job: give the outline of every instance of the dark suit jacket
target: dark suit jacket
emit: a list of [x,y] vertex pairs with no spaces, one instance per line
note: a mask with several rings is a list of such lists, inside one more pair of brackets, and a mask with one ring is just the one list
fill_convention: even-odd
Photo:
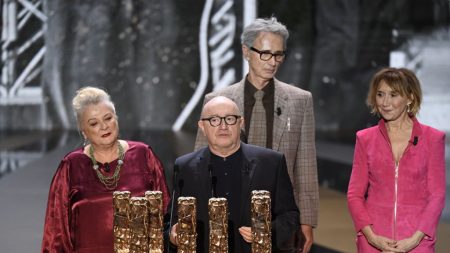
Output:
[[[269,191],[271,195],[272,213],[272,244],[275,249],[280,247],[284,248],[286,242],[292,239],[293,233],[299,229],[299,212],[295,202],[291,181],[287,172],[285,157],[281,153],[268,149],[241,143],[243,163],[241,169],[242,182],[240,187],[242,191],[242,196],[240,200],[241,206],[241,215],[240,224],[235,224],[236,227],[247,226],[251,226],[250,210],[251,190],[265,190]],[[179,169],[178,176],[175,187],[176,187],[175,200],[180,196],[191,196],[197,198],[197,229],[198,235],[197,246],[198,252],[207,252],[209,230],[208,225],[208,200],[211,196],[211,182],[208,169],[210,157],[210,151],[207,147],[178,158],[175,162]],[[241,236],[238,237],[234,239],[234,243],[242,243],[244,248],[241,252],[250,252],[251,245],[240,240]],[[174,218],[174,224],[177,220],[177,210],[175,204]],[[229,252],[233,252],[231,248]]]

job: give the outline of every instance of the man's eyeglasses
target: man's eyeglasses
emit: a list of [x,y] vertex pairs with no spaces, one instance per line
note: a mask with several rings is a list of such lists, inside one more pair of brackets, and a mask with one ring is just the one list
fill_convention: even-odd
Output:
[[207,118],[201,118],[202,121],[209,121],[209,122],[212,127],[216,127],[222,124],[222,120],[224,121],[226,125],[234,125],[236,124],[238,119],[242,117],[238,115],[228,115],[224,117],[214,116]]
[[253,47],[250,47],[250,51],[251,50],[259,54],[261,60],[266,61],[270,60],[273,56],[276,62],[282,62],[284,59],[286,55],[285,51],[283,51],[279,53],[273,53],[266,51],[261,51]]

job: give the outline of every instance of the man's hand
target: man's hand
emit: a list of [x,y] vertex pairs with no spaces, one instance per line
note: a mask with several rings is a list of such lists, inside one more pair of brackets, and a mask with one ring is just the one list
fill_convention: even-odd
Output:
[[313,242],[313,227],[309,225],[303,224],[301,224],[301,237],[305,240],[302,240],[303,244],[302,246],[301,244],[301,248],[299,252],[304,253],[308,253],[310,250],[312,246]]
[[251,227],[244,227],[244,226],[239,228],[239,232],[245,241],[249,243],[252,243],[252,238]]
[[177,229],[178,223],[177,223],[173,225],[170,231],[169,237],[170,241],[173,245],[178,246],[177,235]]

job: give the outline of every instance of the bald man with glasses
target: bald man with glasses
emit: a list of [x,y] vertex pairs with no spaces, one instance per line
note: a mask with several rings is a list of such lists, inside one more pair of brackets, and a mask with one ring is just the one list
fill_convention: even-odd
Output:
[[[299,227],[299,212],[295,203],[293,190],[287,170],[284,156],[280,153],[269,149],[240,142],[240,133],[244,120],[238,107],[233,101],[225,97],[219,96],[212,99],[204,105],[198,125],[207,141],[207,146],[196,151],[178,158],[175,162],[179,172],[175,188],[175,198],[191,196],[196,198],[197,208],[197,252],[208,252],[208,237],[209,233],[208,218],[208,199],[212,197],[226,198],[228,203],[228,232],[229,252],[251,252],[252,237],[251,230],[251,191],[256,190],[265,190],[270,192],[271,201],[272,229],[272,251],[295,252],[295,247],[292,243],[292,237]],[[177,225],[175,224],[171,230],[170,241],[175,247],[178,243],[176,237]],[[173,214],[177,214],[176,205]]]
[[[206,95],[204,103],[217,96],[224,96],[232,99],[243,113],[245,121],[242,127],[244,131],[241,138],[244,142],[278,151],[284,154],[286,158],[288,172],[294,189],[295,199],[300,211],[299,252],[308,253],[313,243],[313,228],[317,226],[318,220],[318,206],[319,201],[314,121],[312,93],[280,81],[275,78],[278,69],[286,57],[286,44],[289,34],[285,26],[272,17],[268,19],[257,19],[245,28],[241,37],[243,55],[249,65],[249,72],[245,78],[238,83]],[[207,145],[206,140],[199,129],[195,146],[196,150]]]

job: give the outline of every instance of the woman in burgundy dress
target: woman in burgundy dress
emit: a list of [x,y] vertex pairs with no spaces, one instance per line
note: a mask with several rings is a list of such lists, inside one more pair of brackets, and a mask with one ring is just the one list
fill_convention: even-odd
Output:
[[146,190],[162,190],[164,211],[166,211],[169,200],[169,196],[165,179],[163,166],[149,146],[139,142],[127,141],[118,139],[119,131],[117,118],[114,105],[105,91],[92,87],[86,87],[79,90],[73,100],[73,108],[77,121],[79,129],[88,144],[67,154],[61,162],[53,178],[49,192],[42,247],[42,252],[82,252],[109,253],[113,252],[113,216],[112,193],[116,191],[130,191],[133,196],[143,196]]

